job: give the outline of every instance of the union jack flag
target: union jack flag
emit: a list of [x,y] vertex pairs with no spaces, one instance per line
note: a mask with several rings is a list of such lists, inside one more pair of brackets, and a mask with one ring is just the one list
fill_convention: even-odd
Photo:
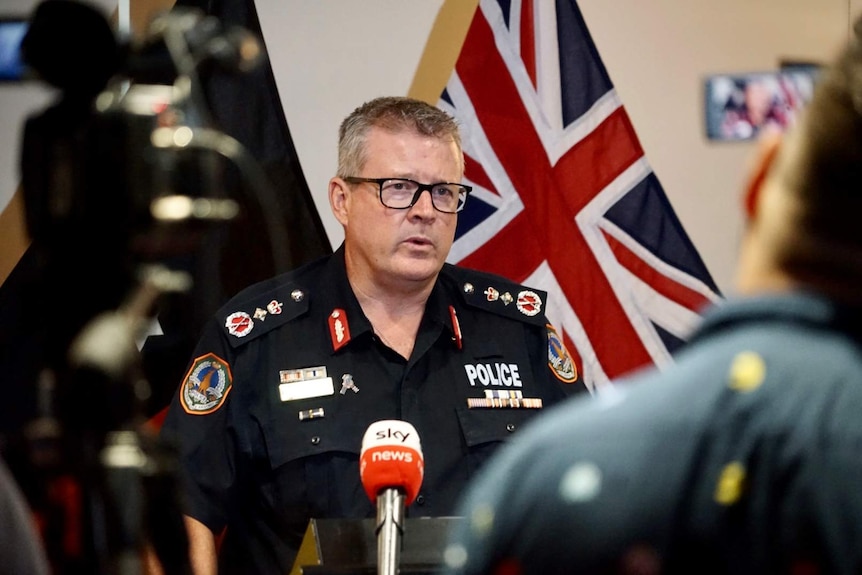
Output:
[[588,387],[596,390],[626,372],[652,363],[661,367],[671,362],[671,352],[686,339],[699,320],[702,306],[720,299],[719,291],[680,223],[647,160],[574,0],[481,0],[455,67],[438,105],[461,122],[467,182],[475,187],[460,218],[449,262],[496,273],[548,291],[547,315],[563,338]]

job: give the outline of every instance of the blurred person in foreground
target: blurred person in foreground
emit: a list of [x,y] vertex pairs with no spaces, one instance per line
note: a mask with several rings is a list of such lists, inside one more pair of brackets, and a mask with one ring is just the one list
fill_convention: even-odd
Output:
[[458,509],[466,523],[452,535],[446,554],[450,574],[657,573],[862,573],[862,284],[862,50],[859,21],[854,39],[828,71],[823,71],[814,97],[798,122],[786,134],[765,133],[743,195],[747,222],[739,258],[737,295],[709,311],[694,337],[664,374],[651,369],[620,381],[607,395],[569,401],[540,416],[485,466]]
[[30,509],[24,496],[8,468],[4,460],[0,459],[0,575],[48,575],[51,571],[46,553],[37,529],[36,520]]
[[288,573],[310,518],[373,518],[376,510],[360,483],[359,457],[363,435],[370,424],[383,419],[404,419],[417,429],[425,456],[424,482],[407,516],[451,516],[461,491],[483,461],[531,415],[583,386],[564,347],[545,317],[545,294],[498,277],[446,264],[458,217],[471,188],[462,184],[464,163],[457,124],[452,117],[426,103],[406,98],[377,98],[358,107],[340,126],[337,176],[329,180],[330,209],[344,228],[345,241],[333,255],[246,289],[226,304],[206,329],[162,429],[163,437],[178,445],[188,482],[186,496],[193,565],[201,573]]

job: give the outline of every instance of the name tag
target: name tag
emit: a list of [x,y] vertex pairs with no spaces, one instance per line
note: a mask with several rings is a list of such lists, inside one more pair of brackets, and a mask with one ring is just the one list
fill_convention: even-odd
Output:
[[334,394],[334,385],[331,377],[306,380],[279,384],[279,392],[281,401],[285,402],[324,396]]

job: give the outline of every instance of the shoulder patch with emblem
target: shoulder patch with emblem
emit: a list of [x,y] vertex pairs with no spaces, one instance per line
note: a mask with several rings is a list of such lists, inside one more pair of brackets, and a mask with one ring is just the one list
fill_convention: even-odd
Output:
[[547,324],[548,340],[548,365],[556,378],[565,383],[573,383],[577,381],[578,375],[577,369],[562,339],[551,324]]
[[215,412],[222,406],[231,389],[232,377],[229,364],[211,352],[195,359],[181,386],[180,393],[180,402],[185,412],[194,415],[202,415]]

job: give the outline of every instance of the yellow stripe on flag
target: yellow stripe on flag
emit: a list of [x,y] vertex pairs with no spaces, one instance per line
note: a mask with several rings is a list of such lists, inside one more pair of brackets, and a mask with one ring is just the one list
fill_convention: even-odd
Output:
[[16,265],[30,244],[30,240],[26,228],[23,192],[20,185],[0,214],[0,286],[4,282]]
[[408,93],[408,96],[436,105],[452,73],[479,2],[479,0],[446,0],[440,10],[430,34]]

